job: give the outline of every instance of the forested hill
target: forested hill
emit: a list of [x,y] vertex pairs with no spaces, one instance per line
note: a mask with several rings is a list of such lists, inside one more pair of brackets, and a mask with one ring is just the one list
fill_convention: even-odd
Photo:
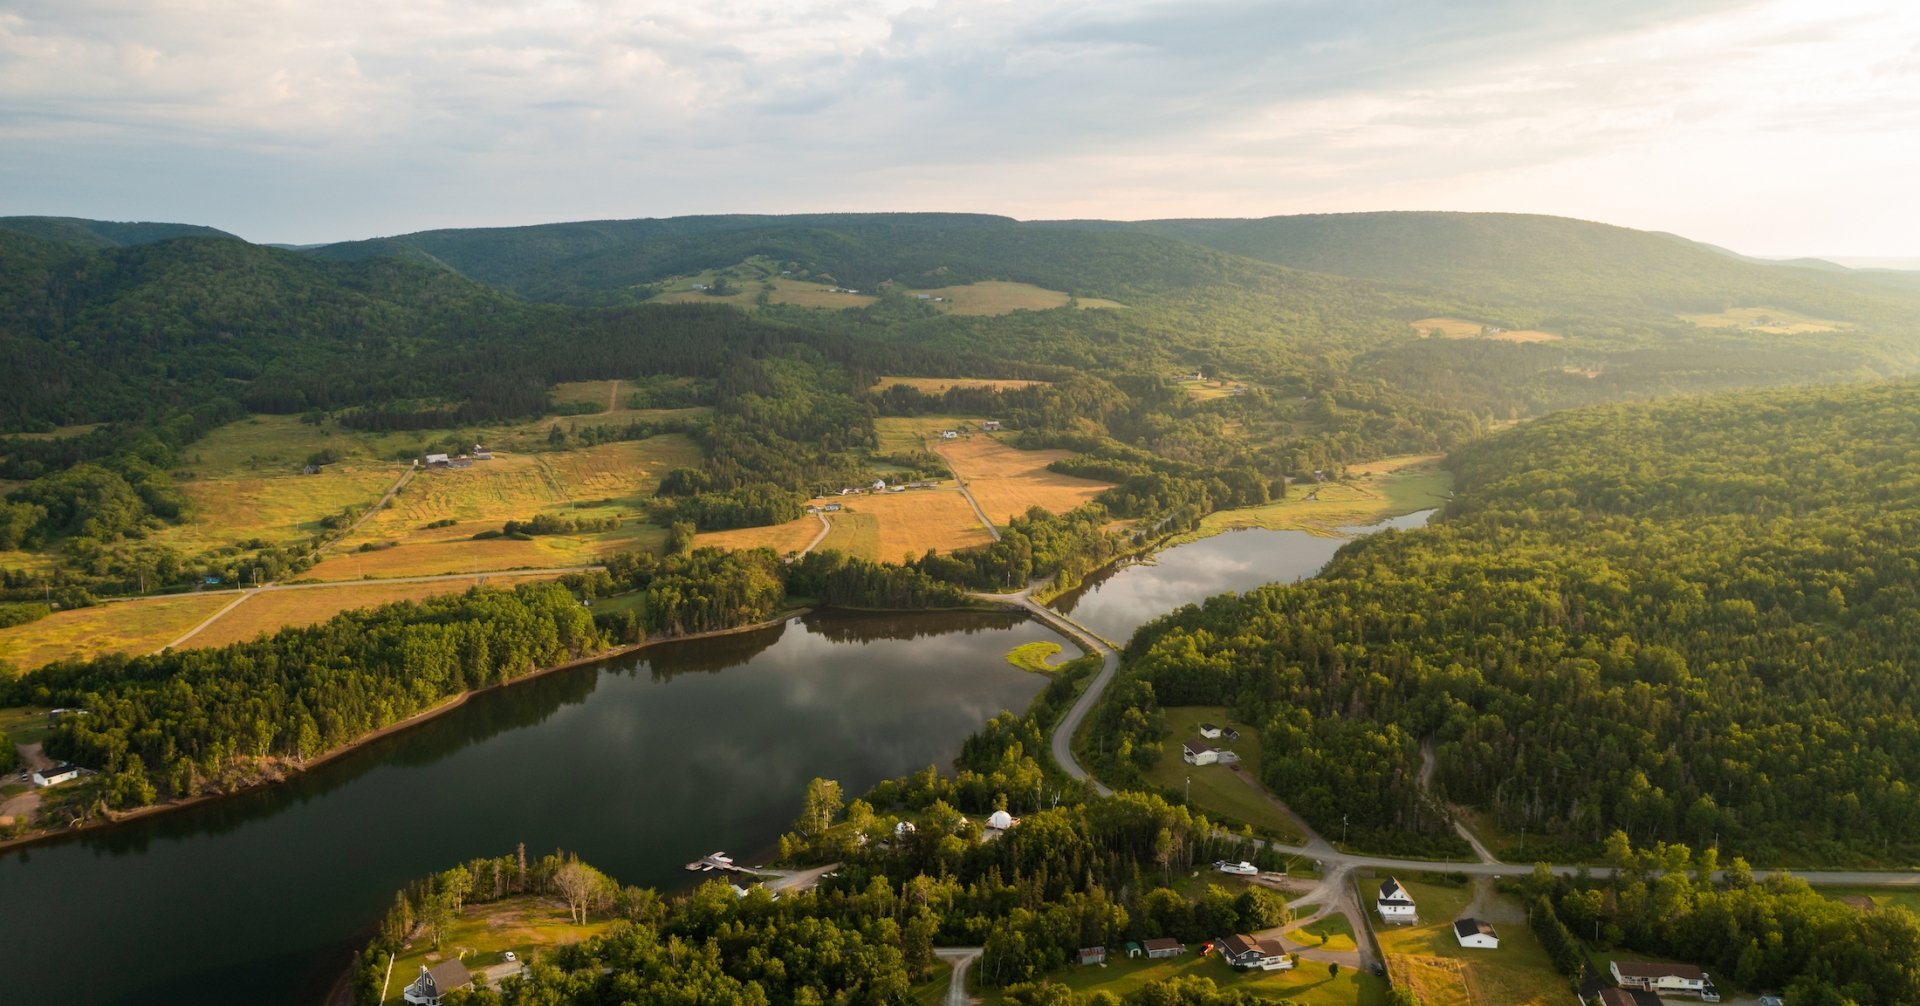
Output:
[[1829,263],[1820,268],[1743,259],[1676,236],[1550,216],[1486,213],[1382,212],[1212,220],[1158,220],[1124,226],[1298,269],[1444,289],[1460,295],[1552,313],[1589,313],[1603,311],[1712,312],[1731,305],[1767,305],[1845,321],[1915,325],[1912,299],[1888,295],[1882,285]]
[[0,218],[0,228],[83,248],[96,249],[139,245],[181,237],[217,237],[239,240],[235,235],[204,225],[156,222],[117,222],[64,217],[16,216]]
[[1128,667],[1102,720],[1107,751],[1152,743],[1126,705],[1227,704],[1264,729],[1266,782],[1319,827],[1338,826],[1345,814],[1362,841],[1385,844],[1418,828],[1447,833],[1417,790],[1422,739],[1437,745],[1439,785],[1448,799],[1482,810],[1507,835],[1528,834],[1533,859],[1594,852],[1615,828],[1642,842],[1713,844],[1758,861],[1913,862],[1920,854],[1920,621],[1920,385],[1904,383],[1839,389],[1777,391],[1565,412],[1468,446],[1454,457],[1457,497],[1441,520],[1421,531],[1375,536],[1345,548],[1320,578],[1191,606],[1142,630],[1128,648]]

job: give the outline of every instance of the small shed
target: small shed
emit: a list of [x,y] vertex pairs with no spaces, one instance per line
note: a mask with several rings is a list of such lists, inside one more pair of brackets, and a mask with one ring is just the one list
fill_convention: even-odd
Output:
[[1198,732],[1203,738],[1214,739],[1221,737],[1222,733],[1222,729],[1215,724],[1203,722],[1198,725]]
[[1498,949],[1499,939],[1493,926],[1486,921],[1468,917],[1457,920],[1453,926],[1457,941],[1464,948]]
[[34,786],[44,788],[59,785],[79,777],[81,771],[79,767],[68,763],[63,763],[46,769],[33,771],[31,779]]
[[450,463],[450,456],[445,453],[430,453],[425,455],[424,460],[425,464],[429,467],[447,467]]
[[1137,941],[1128,941],[1125,945],[1127,956],[1130,960],[1142,956],[1143,950],[1141,944]]
[[1097,965],[1104,965],[1106,958],[1106,948],[1102,946],[1079,948],[1077,955],[1077,963],[1082,966]]
[[1171,938],[1147,939],[1143,944],[1146,955],[1149,959],[1162,959],[1182,955],[1186,950],[1186,946],[1178,940]]

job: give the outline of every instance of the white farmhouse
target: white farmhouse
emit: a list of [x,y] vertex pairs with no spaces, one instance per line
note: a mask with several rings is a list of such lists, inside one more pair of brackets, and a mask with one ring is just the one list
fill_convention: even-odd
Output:
[[1418,921],[1416,905],[1412,897],[1396,879],[1389,878],[1381,884],[1377,900],[1377,910],[1384,922],[1392,923],[1414,923]]
[[1214,764],[1219,761],[1219,752],[1211,746],[1198,741],[1186,741],[1183,745],[1183,759],[1187,764],[1199,766]]

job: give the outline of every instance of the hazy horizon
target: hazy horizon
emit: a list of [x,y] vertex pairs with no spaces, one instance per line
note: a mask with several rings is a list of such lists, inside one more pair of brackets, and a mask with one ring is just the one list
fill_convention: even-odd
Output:
[[312,244],[433,229],[697,214],[917,210],[991,212],[1024,219],[1238,217],[1405,209],[1542,213],[1680,234],[1758,257],[1920,258],[1905,208],[1920,170],[1920,9],[1881,0],[1642,0],[1552,8],[1506,0],[1437,5],[1232,0],[1004,5],[878,0],[658,8],[586,1],[543,6],[428,0],[400,9],[366,0],[260,8],[227,0],[150,6],[115,0],[17,0],[0,18],[0,213],[206,223],[264,243]]

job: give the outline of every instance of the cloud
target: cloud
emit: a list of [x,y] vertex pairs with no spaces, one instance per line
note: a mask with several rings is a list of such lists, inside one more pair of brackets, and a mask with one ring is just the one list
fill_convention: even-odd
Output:
[[[1671,209],[1632,177],[1671,178],[1659,156],[1700,156],[1689,135],[1744,148],[1782,130],[1817,148],[1843,136],[1907,166],[1916,92],[1915,15],[1875,0],[1636,0],[1604,4],[1295,0],[842,3],[735,0],[684,6],[599,0],[416,0],[403,6],[369,0],[11,0],[0,14],[0,210],[189,217],[268,239],[340,238],[423,227],[710,210],[954,208],[1043,216],[1221,215],[1418,205],[1558,211]],[[1798,154],[1763,171],[1780,185],[1813,184],[1817,166]],[[1601,163],[1628,173],[1596,192],[1556,193],[1557,178],[1592,178]]]

